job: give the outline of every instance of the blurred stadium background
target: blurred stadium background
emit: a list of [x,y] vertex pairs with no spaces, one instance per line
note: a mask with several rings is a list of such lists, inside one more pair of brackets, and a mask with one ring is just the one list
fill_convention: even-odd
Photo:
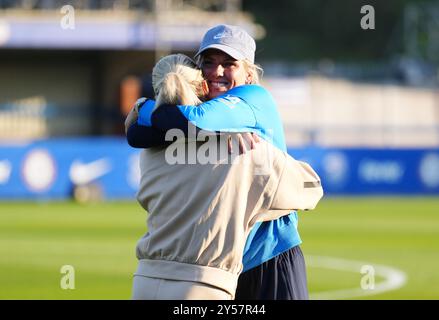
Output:
[[[243,0],[76,0],[0,0],[0,257],[0,299],[126,299],[130,297],[131,277],[136,265],[134,247],[145,231],[145,213],[135,201],[139,176],[138,151],[129,147],[124,140],[123,121],[134,102],[140,96],[152,96],[150,73],[155,61],[166,53],[179,52],[193,55],[203,34],[209,27],[221,23],[240,25],[257,39],[256,61],[265,69],[263,84],[276,98],[283,121],[290,154],[311,163],[321,176],[326,195],[316,211],[301,214],[300,229],[308,268],[311,299],[439,299],[439,291],[439,93],[439,5],[437,1],[394,0],[382,1],[347,0],[332,2],[321,0],[272,2]],[[72,265],[75,271],[75,290],[63,290],[60,285],[63,265]],[[372,5],[375,11],[375,29],[363,30],[359,24],[364,15],[360,11],[363,5]]]

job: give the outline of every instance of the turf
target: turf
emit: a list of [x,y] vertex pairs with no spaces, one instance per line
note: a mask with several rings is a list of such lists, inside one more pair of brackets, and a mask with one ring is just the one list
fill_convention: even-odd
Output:
[[[302,249],[306,255],[328,256],[367,262],[369,264],[385,265],[407,273],[407,283],[399,289],[376,295],[367,296],[361,299],[439,299],[439,198],[340,198],[323,200],[315,212],[303,213],[299,228],[303,241]],[[362,274],[353,274],[349,272],[339,272],[335,274],[330,270],[309,268],[309,286],[311,292],[327,291],[336,288],[340,289],[340,283],[345,288],[359,288]]]
[[[145,223],[146,215],[136,202],[110,202],[98,204],[82,205],[71,202],[45,203],[22,203],[0,202],[0,299],[130,299],[132,274],[136,268],[135,247],[137,241],[146,231]],[[379,294],[362,297],[345,297],[353,299],[439,299],[439,199],[433,198],[324,198],[315,211],[301,213],[299,228],[303,243],[302,248],[309,266],[308,279],[311,297],[318,293],[339,290],[359,288],[362,275],[358,272],[329,269],[323,266],[313,266],[313,259],[316,255],[388,266],[406,273],[408,281],[402,288]],[[64,275],[60,271],[63,265],[72,265],[75,271],[75,289],[61,289],[61,283]],[[383,280],[378,274],[374,282],[379,283]]]

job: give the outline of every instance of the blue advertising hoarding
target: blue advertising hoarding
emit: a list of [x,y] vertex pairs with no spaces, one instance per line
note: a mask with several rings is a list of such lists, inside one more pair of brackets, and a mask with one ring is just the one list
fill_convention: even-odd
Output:
[[331,148],[325,149],[312,147],[301,149],[289,149],[288,153],[311,164],[320,176],[326,194],[367,195],[439,195],[439,149],[369,149],[353,148],[345,149]]
[[98,184],[102,189],[104,197],[108,199],[117,198],[134,198],[138,185],[139,178],[138,157],[139,151],[130,147],[123,138],[79,138],[75,139],[53,139],[15,145],[0,145],[0,199],[65,199],[71,197],[74,185],[83,185],[91,183]]
[[[71,198],[74,185],[96,184],[100,186],[105,199],[130,199],[134,200],[140,177],[138,164],[139,150],[131,148],[122,137],[110,137],[106,138],[81,138],[51,139],[18,144],[0,144],[0,200],[36,199],[59,200]],[[320,175],[326,195],[439,195],[439,149],[350,149],[308,147],[304,148],[291,148],[287,151],[297,159],[307,161]]]

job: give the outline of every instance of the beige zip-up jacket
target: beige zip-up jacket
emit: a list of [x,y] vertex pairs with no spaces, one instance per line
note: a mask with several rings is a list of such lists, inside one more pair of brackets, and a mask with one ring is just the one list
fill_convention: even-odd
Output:
[[[294,210],[307,210],[315,208],[323,193],[319,177],[309,165],[299,161],[262,140],[255,149],[238,156],[232,162],[229,155],[219,156],[216,163],[198,164],[170,164],[170,152],[165,149],[152,149],[142,150],[140,158],[141,174],[140,188],[137,197],[138,201],[149,213],[147,223],[148,231],[138,243],[136,250],[139,266],[135,274],[149,277],[199,282],[222,288],[234,297],[238,277],[242,269],[242,257],[246,240],[252,226],[259,221],[273,220]],[[190,150],[201,151],[202,144],[198,142],[181,143],[170,146],[183,148],[186,159]]]

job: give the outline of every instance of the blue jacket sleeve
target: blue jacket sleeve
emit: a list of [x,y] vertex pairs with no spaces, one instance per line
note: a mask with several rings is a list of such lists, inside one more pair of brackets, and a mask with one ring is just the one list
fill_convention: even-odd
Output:
[[151,126],[151,122],[150,120],[151,114],[154,108],[155,102],[152,100],[145,100],[142,105],[140,101],[145,98],[140,98],[137,102],[139,110],[139,116],[137,122],[133,124],[128,128],[126,136],[129,145],[135,148],[147,148],[165,145],[166,144],[165,137],[165,133]]
[[165,135],[166,133],[155,128],[150,126],[139,125],[138,123],[133,123],[127,131],[127,140],[129,145],[135,148],[148,148],[162,146],[168,143],[165,139]]
[[[246,101],[242,96],[236,94],[237,90],[232,89],[226,94],[196,106],[192,105],[178,105],[175,107],[163,105],[156,109],[152,114],[151,120],[152,126],[156,127],[161,130],[168,130],[173,128],[177,128],[186,132],[189,123],[202,130],[212,131],[235,132],[250,132],[255,131],[256,122],[256,118],[251,104]],[[241,89],[250,89],[249,86],[242,86]]]
[[[261,104],[265,104],[259,93],[266,91],[261,86],[247,85],[232,89],[225,94],[221,96],[196,106],[194,105],[162,105],[154,110],[154,104],[153,100],[148,100],[141,108],[139,114],[138,124],[144,126],[151,126],[163,132],[172,129],[181,129],[187,137],[189,128],[195,126],[196,130],[216,131],[227,132],[254,132],[258,133],[257,121],[252,100],[257,100]],[[136,146],[147,148],[152,144],[158,143],[155,137],[148,135],[139,139],[132,137],[133,141],[142,143]],[[137,134],[138,130],[133,130],[133,135]],[[149,133],[154,134],[154,130]]]

